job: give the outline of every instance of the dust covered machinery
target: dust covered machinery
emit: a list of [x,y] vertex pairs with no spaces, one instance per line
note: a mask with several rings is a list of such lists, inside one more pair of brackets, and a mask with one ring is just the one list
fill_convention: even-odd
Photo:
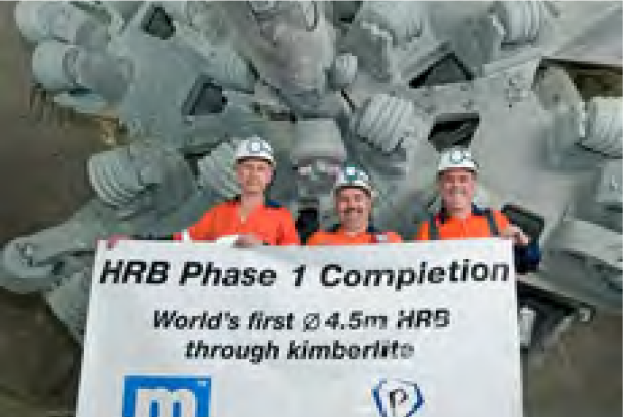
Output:
[[519,308],[525,347],[543,344],[573,319],[587,319],[588,308],[622,309],[622,97],[583,96],[562,63],[622,69],[622,2],[497,1],[493,2],[309,2],[22,2],[15,7],[15,23],[32,48],[32,79],[58,106],[83,115],[113,117],[123,129],[126,142],[89,158],[87,170],[94,198],[64,223],[28,236],[16,237],[4,247],[0,264],[0,286],[19,293],[40,292],[77,340],[81,340],[95,241],[116,234],[162,234],[176,232],[198,218],[211,204],[237,194],[231,158],[238,139],[256,133],[271,141],[277,151],[278,169],[271,196],[290,208],[303,235],[334,222],[330,187],[339,166],[349,160],[368,170],[378,191],[374,209],[375,223],[412,239],[418,223],[439,206],[434,175],[438,152],[453,145],[469,145],[481,164],[477,202],[502,209],[544,248],[540,271],[523,277],[530,300]]

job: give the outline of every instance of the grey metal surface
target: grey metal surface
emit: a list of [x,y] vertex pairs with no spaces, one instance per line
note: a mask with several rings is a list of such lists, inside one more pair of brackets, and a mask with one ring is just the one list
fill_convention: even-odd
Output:
[[[84,11],[63,15],[78,27],[86,21],[109,22],[109,44],[87,50],[71,36],[59,36],[53,29],[56,13],[43,14],[27,0],[19,3],[18,25],[31,42],[46,46],[53,38],[63,59],[35,59],[44,87],[80,100],[84,88],[104,101],[105,107],[136,140],[136,145],[92,157],[89,171],[91,183],[103,207],[111,207],[113,215],[87,208],[81,216],[94,216],[98,231],[86,221],[71,221],[57,229],[12,241],[4,252],[4,263],[13,280],[4,286],[14,289],[21,276],[24,280],[22,291],[29,292],[59,286],[75,272],[72,268],[59,274],[59,265],[94,248],[84,242],[125,228],[144,230],[151,219],[163,229],[174,229],[174,224],[163,223],[170,211],[184,211],[193,193],[225,198],[236,192],[227,144],[247,134],[283,131],[269,140],[286,137],[279,165],[298,169],[300,182],[278,183],[275,191],[295,213],[312,208],[319,210],[322,226],[331,221],[330,181],[316,182],[324,168],[330,176],[337,163],[353,160],[369,170],[379,192],[375,217],[379,225],[398,230],[408,238],[439,202],[433,189],[435,160],[443,148],[460,143],[470,145],[482,164],[479,203],[498,207],[513,204],[538,215],[546,223],[542,241],[555,262],[548,262],[532,281],[600,308],[622,309],[622,263],[599,256],[592,241],[623,234],[604,219],[612,217],[595,208],[593,218],[576,219],[573,211],[588,182],[612,160],[623,157],[623,99],[596,97],[586,103],[567,73],[550,68],[543,76],[541,60],[622,8],[618,1],[602,0],[591,5],[543,0],[498,0],[489,8],[467,5],[453,12],[441,6],[407,0],[392,7],[379,0],[366,0],[347,26],[333,26],[331,3],[314,0],[302,3],[186,2],[176,3],[147,0],[125,18],[125,26],[113,26],[114,19],[88,19]],[[229,23],[238,30],[212,37],[201,28],[208,20]],[[564,218],[598,232],[583,239],[562,231]],[[579,276],[578,260],[590,264],[605,260],[613,276],[608,287],[601,268],[585,268],[585,277]],[[197,178],[193,178],[183,157],[198,157]],[[338,139],[329,155],[326,142],[315,139],[315,133]],[[43,260],[37,255],[48,247],[66,248]],[[71,6],[62,0],[47,0],[52,11]],[[594,206],[605,207],[605,183]],[[580,279],[594,290],[576,293]],[[124,82],[110,83],[119,66]],[[126,86],[114,95],[102,85]],[[293,129],[278,119],[300,120]],[[415,56],[413,48],[434,53]],[[611,200],[622,190],[611,186]],[[335,127],[328,131],[321,115]],[[90,58],[93,54],[107,55],[109,59]],[[609,243],[614,252],[623,246]],[[77,101],[72,110],[82,112]],[[139,137],[150,137],[150,146]]]
[[[129,134],[132,149],[141,149],[147,137],[155,148],[164,148],[144,174],[118,159],[103,156],[126,152],[121,146],[92,158],[92,200],[55,228],[48,224],[12,235],[3,252],[2,286],[13,291],[45,293],[46,301],[79,340],[80,315],[86,305],[83,281],[96,240],[116,233],[172,233],[198,218],[206,207],[237,192],[229,157],[235,140],[255,133],[267,137],[277,149],[278,171],[272,194],[296,213],[307,208],[318,208],[322,226],[333,222],[329,188],[334,167],[345,160],[356,161],[368,170],[379,192],[374,215],[379,226],[396,229],[407,239],[415,235],[416,224],[439,205],[434,185],[435,162],[441,149],[455,143],[468,143],[481,164],[478,202],[499,208],[511,202],[541,216],[545,224],[540,240],[547,254],[539,272],[523,278],[530,284],[607,311],[622,310],[622,260],[614,255],[622,243],[622,97],[582,96],[571,77],[558,66],[558,59],[605,65],[605,54],[592,55],[589,45],[606,44],[608,52],[622,49],[622,19],[620,2],[431,2],[396,4],[389,2],[341,5],[285,4],[273,9],[270,2],[249,15],[246,3],[222,4],[182,2],[161,7],[158,3],[137,3],[129,7],[91,5],[75,13],[76,19],[59,32],[21,28],[32,49],[52,40],[67,50],[82,51],[82,57],[105,56],[110,60],[85,59],[70,72],[44,72],[58,78],[42,85],[59,105],[86,116],[114,118]],[[85,21],[107,35],[103,43],[84,41],[73,29]],[[119,65],[121,84],[100,77]],[[37,69],[65,68],[62,61],[36,65]],[[155,18],[163,25],[147,30],[147,18]],[[137,153],[146,159],[138,165],[148,165],[149,149]]]

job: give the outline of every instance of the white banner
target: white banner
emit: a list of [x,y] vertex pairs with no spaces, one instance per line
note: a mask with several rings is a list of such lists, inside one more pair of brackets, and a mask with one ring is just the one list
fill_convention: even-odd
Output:
[[246,417],[251,416],[310,417],[522,417],[517,316],[511,243],[496,239],[481,239],[346,247],[262,247],[251,249],[228,248],[208,243],[181,243],[121,241],[112,251],[100,246],[96,259],[89,310],[77,417]]

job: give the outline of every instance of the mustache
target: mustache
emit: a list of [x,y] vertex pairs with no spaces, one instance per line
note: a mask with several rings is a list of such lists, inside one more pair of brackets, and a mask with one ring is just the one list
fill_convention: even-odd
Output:
[[259,177],[248,177],[245,182],[248,183],[259,183],[261,182],[261,178]]
[[353,212],[354,213],[363,213],[363,211],[361,208],[349,207],[351,208],[347,208],[341,212],[344,214],[349,214]]
[[449,191],[450,194],[454,196],[457,195],[463,195],[463,196],[467,194],[465,189],[458,187],[452,187]]

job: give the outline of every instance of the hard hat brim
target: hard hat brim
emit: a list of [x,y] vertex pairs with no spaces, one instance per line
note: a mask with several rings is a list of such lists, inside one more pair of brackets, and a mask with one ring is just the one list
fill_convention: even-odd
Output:
[[354,188],[359,189],[364,191],[372,198],[373,198],[375,194],[373,189],[364,185],[362,185],[350,183],[351,184],[345,184],[339,185],[334,187],[333,192],[335,196],[340,191],[346,188]]
[[276,165],[274,160],[271,158],[257,155],[253,155],[249,156],[247,155],[243,155],[245,156],[240,156],[236,158],[235,159],[235,164],[237,164],[246,160],[260,160],[269,163],[274,169]]
[[437,173],[441,173],[451,169],[464,169],[473,172],[477,174],[478,173],[478,169],[477,165],[473,163],[474,164],[461,164],[445,165],[438,167],[437,172]]

